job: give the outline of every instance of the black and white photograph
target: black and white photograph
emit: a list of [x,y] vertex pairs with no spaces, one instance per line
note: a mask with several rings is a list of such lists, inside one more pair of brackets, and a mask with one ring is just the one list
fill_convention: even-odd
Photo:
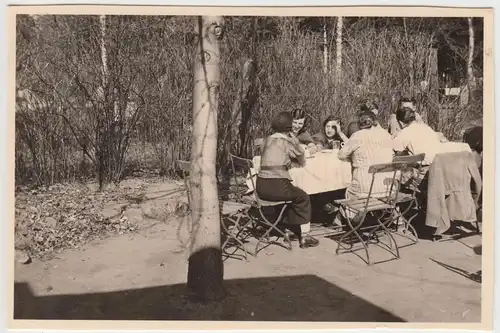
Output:
[[493,149],[494,141],[492,71],[492,9],[444,11],[422,7],[395,10],[365,10],[366,15],[350,14],[349,9],[317,8],[312,16],[288,8],[257,15],[241,7],[235,16],[216,8],[194,15],[194,9],[184,15],[164,9],[143,14],[144,9],[101,12],[96,5],[84,13],[18,8],[12,11],[12,90],[13,161],[12,228],[12,325],[30,321],[171,321],[327,323],[425,323],[436,328],[445,323],[464,327],[492,327],[492,298],[493,262]]

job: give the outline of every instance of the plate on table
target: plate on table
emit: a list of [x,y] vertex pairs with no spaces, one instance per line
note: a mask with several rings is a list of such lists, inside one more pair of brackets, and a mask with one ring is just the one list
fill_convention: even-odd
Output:
[[324,149],[320,151],[323,153],[331,153],[329,154],[333,153],[335,153],[333,152],[337,150],[331,149]]

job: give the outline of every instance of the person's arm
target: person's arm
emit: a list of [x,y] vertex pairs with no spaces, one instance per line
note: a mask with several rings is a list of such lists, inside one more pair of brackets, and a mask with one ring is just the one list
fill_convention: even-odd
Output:
[[339,150],[338,157],[341,160],[349,160],[352,154],[358,147],[358,140],[355,139],[357,138],[351,138],[349,139],[345,142],[343,147]]
[[474,187],[473,195],[475,204],[477,209],[479,204],[479,199],[482,188],[482,181],[479,170],[475,161],[472,154],[470,154],[470,160],[469,158],[468,168],[472,178],[473,179]]
[[393,136],[395,135],[398,129],[399,125],[397,122],[396,116],[393,114],[392,114],[389,119],[388,124],[388,129],[389,133]]
[[404,155],[407,149],[407,145],[404,138],[401,134],[401,131],[398,135],[392,139],[392,147],[396,155],[397,156]]
[[305,158],[305,150],[301,147],[301,143],[296,136],[292,133],[290,133],[289,138],[288,137],[286,141],[285,139],[286,145],[286,151],[287,151],[290,158],[291,159],[299,160],[303,158]]
[[342,140],[343,142],[347,142],[349,138],[342,132],[341,127],[338,123],[335,125],[337,133]]

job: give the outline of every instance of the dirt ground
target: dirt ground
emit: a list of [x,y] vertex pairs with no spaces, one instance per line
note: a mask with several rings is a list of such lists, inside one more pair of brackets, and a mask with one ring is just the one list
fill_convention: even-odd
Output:
[[[130,218],[140,222],[140,232],[115,236],[110,238],[92,242],[76,250],[65,251],[48,261],[36,261],[26,265],[15,262],[15,319],[69,319],[178,320],[195,319],[199,320],[320,321],[438,322],[480,322],[481,304],[481,284],[470,279],[466,275],[481,269],[480,236],[476,235],[456,240],[435,243],[423,240],[416,244],[401,249],[401,259],[382,262],[369,267],[354,254],[335,255],[336,242],[321,235],[325,231],[320,228],[314,230],[321,243],[319,247],[305,250],[299,248],[296,241],[292,252],[277,246],[268,247],[247,262],[231,259],[225,261],[224,276],[229,295],[224,301],[211,304],[201,304],[193,301],[185,286],[187,274],[187,254],[183,247],[188,235],[185,223],[179,218],[160,220],[145,217],[145,212],[161,208],[170,203],[169,195],[178,183],[152,184],[147,191],[148,201],[142,207],[126,212]],[[374,246],[370,251],[374,261],[384,261],[392,258],[389,253]]]

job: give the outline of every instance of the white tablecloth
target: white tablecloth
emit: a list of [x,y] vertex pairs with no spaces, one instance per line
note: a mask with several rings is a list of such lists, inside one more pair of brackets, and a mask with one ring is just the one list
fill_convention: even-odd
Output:
[[[294,185],[302,189],[309,195],[327,192],[345,188],[350,184],[352,175],[351,172],[351,163],[339,160],[337,156],[337,151],[328,151],[326,152],[318,152],[311,157],[306,159],[306,164],[302,167],[294,167],[289,170]],[[255,156],[253,159],[254,168],[251,172],[255,183],[260,165],[260,156]],[[247,176],[247,184],[249,192],[253,191],[252,180]]]
[[446,153],[459,152],[464,151],[471,152],[470,146],[466,143],[458,142],[444,142],[446,143],[442,143],[440,149],[440,153]]

